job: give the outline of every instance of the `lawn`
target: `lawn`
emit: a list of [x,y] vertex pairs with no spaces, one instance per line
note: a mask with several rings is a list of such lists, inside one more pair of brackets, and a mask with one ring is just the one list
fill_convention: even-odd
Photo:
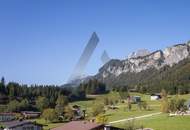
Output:
[[[134,120],[135,124],[142,125],[147,128],[153,128],[155,130],[190,130],[190,126],[189,124],[190,120],[190,116],[183,116],[173,117],[169,117],[168,114],[160,114],[162,115],[152,116],[154,117],[145,118],[137,120]],[[115,124],[115,126],[120,127],[125,127],[126,123],[122,123],[118,124]]]
[[[120,103],[116,104],[117,108],[119,109],[113,110],[107,110],[105,114],[109,120],[106,122],[110,122],[133,117],[145,115],[147,114],[160,112],[160,101],[151,101],[150,99],[150,95],[141,94],[137,93],[131,93],[131,95],[141,96],[142,100],[147,102],[150,109],[149,111],[145,110],[139,110],[136,103],[132,105],[132,110],[130,111],[129,112],[126,108],[126,103]],[[163,114],[155,116],[146,118],[139,119],[135,121],[136,123],[144,126],[145,127],[152,128],[155,130],[190,130],[190,124],[189,126],[190,118],[190,117],[170,117],[169,118],[167,114]],[[92,107],[97,103],[103,103],[103,100],[105,97],[118,99],[119,101],[119,94],[115,92],[110,92],[112,93],[101,95],[94,96],[89,94],[88,98],[89,100],[82,101],[78,101],[70,103],[70,106],[74,105],[78,104],[77,105],[81,106],[82,109],[86,109],[86,112],[88,117],[86,118],[91,118]],[[62,125],[62,123],[47,123],[44,119],[40,119],[35,120],[39,123],[46,125],[44,128],[46,130]],[[186,99],[186,100],[190,99],[190,94],[188,95],[180,95],[180,97]],[[125,122],[122,123],[114,124],[115,126],[122,127],[125,125]],[[174,96],[169,96],[172,97]]]
[[[166,114],[162,114],[156,116],[140,119],[136,121],[137,123],[146,127],[153,128],[156,130],[190,130],[190,124],[189,126],[190,118],[190,117],[168,117],[168,115]],[[106,114],[108,118],[108,122],[114,121],[122,119],[130,118],[132,117],[144,115],[152,113],[160,112],[160,101],[151,101],[150,99],[150,95],[141,94],[137,93],[131,93],[131,95],[141,96],[142,100],[147,102],[151,110],[149,111],[143,110],[139,110],[139,109],[136,104],[133,104],[132,106],[132,110],[130,111],[125,110],[126,104],[124,103],[119,103],[116,105],[120,108],[116,110],[110,110],[106,111],[105,116]],[[108,97],[110,98],[115,97],[119,99],[119,94],[114,92],[104,95],[97,96],[93,97],[91,96],[89,97],[93,100],[75,102],[71,104],[77,104],[81,106],[82,108],[86,109],[88,114],[90,115],[91,110],[94,103],[99,102],[103,102],[103,100],[102,99],[107,96]],[[188,95],[179,95],[179,97],[187,100],[190,99],[190,94],[186,94]],[[121,127],[125,124],[113,124],[120,127]],[[171,98],[175,96],[169,96]]]
[[190,130],[190,116],[184,116],[174,117],[170,117],[167,115],[163,114],[161,115],[141,120],[141,122],[145,127],[154,128],[156,130]]
[[[130,111],[127,110],[126,107],[127,106],[126,103],[119,103],[115,105],[119,108],[115,110],[107,110],[105,114],[108,118],[108,122],[122,119],[127,118],[138,116],[139,116],[152,113],[159,112],[160,106],[160,101],[150,101],[150,95],[146,95],[137,93],[131,93],[131,95],[141,96],[141,98],[143,101],[147,101],[148,105],[149,105],[150,109],[149,111],[145,110],[139,110],[139,107],[138,109],[137,104],[132,104],[132,110]],[[89,100],[90,98],[91,100],[84,101],[80,101],[74,102],[70,104],[71,106],[75,104],[80,105],[82,109],[86,109],[86,110],[88,117],[91,115],[92,107],[97,103],[103,103],[103,98],[105,97],[114,98],[119,100],[120,98],[119,94],[115,92],[111,92],[111,93],[103,95],[93,96],[88,96]]]
[[[144,118],[133,121],[140,126],[142,125],[147,128],[153,128],[155,130],[190,130],[190,124],[189,126],[190,120],[190,116],[185,116],[169,117],[168,114],[160,114],[162,115],[157,115],[152,117]],[[153,112],[159,111],[159,107],[160,103],[159,101],[155,101],[145,100],[147,101],[149,105],[154,106]],[[181,98],[188,100],[190,99],[190,94],[186,94],[188,95],[177,95]],[[125,116],[123,115],[128,115],[130,112],[125,113],[121,114],[120,113],[116,112],[118,113],[114,113],[115,116],[116,114],[119,118]],[[126,123],[125,121],[124,123],[113,124],[116,126],[119,127],[124,127]],[[147,98],[147,95],[140,95],[142,96],[144,100],[150,98]],[[138,110],[134,111],[136,111],[132,114],[135,115],[138,113]],[[170,98],[174,97],[175,96],[170,96]],[[144,114],[147,112],[141,112]],[[139,116],[142,114],[140,113],[138,116]],[[120,116],[118,115],[120,114]]]

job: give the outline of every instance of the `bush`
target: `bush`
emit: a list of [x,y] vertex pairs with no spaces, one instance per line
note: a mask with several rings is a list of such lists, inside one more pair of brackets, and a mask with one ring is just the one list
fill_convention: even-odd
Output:
[[8,112],[15,112],[19,110],[20,108],[19,102],[16,100],[12,100],[14,101],[10,101],[8,104],[7,109]]
[[99,123],[103,124],[107,122],[108,121],[108,117],[107,119],[106,115],[100,115],[96,116],[96,122]]
[[187,109],[186,105],[185,104],[185,100],[183,99],[181,99],[177,97],[174,98],[169,101],[169,111],[171,112],[182,111],[186,111]]
[[42,119],[43,117],[46,121],[55,122],[56,122],[58,118],[54,109],[47,108],[49,109],[45,109],[42,114]]
[[49,102],[47,98],[45,97],[38,97],[36,101],[36,108],[37,106],[38,110],[43,111],[43,109],[48,108],[49,104]]
[[68,106],[67,105],[64,109],[64,116],[66,119],[67,120],[71,121],[69,120],[73,119],[74,115],[74,111]]
[[95,104],[92,109],[92,116],[96,116],[100,114],[104,113],[104,105],[102,104],[93,103]]

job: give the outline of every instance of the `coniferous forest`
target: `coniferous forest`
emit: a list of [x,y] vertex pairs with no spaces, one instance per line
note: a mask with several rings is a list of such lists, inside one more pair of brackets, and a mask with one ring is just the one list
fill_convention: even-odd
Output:
[[22,85],[18,83],[12,82],[5,84],[5,80],[6,79],[2,78],[0,84],[0,104],[4,104],[0,107],[0,111],[2,112],[6,111],[13,112],[11,111],[31,110],[41,110],[45,108],[54,108],[56,104],[56,102],[59,96],[63,95],[64,96],[70,101],[81,100],[86,98],[86,95],[84,91],[80,91],[79,89],[75,88],[63,88],[58,86],[50,85],[29,85],[31,86],[26,85]]
[[[101,94],[106,92],[106,85],[96,80],[92,80],[88,81],[88,83],[81,84],[77,87],[66,87],[51,85],[22,85],[18,83],[14,82],[5,83],[5,79],[3,76],[0,83],[0,112],[13,112],[30,110],[37,111],[42,111],[43,109],[50,108],[55,108],[59,99],[71,102],[79,100],[85,100],[86,98],[86,94]],[[61,99],[60,97],[65,97]]]

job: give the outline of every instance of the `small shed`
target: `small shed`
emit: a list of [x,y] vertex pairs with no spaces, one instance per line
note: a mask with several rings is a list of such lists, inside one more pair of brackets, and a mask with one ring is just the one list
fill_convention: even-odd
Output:
[[82,110],[80,106],[76,105],[75,104],[72,108],[72,109],[74,113],[73,121],[74,120],[78,120],[83,119],[85,118],[85,114],[86,114],[85,110]]
[[155,94],[151,94],[151,100],[160,100],[161,98],[161,94],[157,94],[159,93]]
[[141,97],[139,96],[133,96],[132,98],[132,102],[137,103],[141,102]]

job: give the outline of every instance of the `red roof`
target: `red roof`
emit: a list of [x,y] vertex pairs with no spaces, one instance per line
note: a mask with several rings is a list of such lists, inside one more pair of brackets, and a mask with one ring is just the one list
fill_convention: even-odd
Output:
[[67,123],[59,127],[51,129],[52,130],[92,130],[98,128],[103,128],[104,126],[105,125],[94,123],[95,122],[81,121],[73,121],[68,123]]
[[25,120],[21,121],[18,120],[14,121],[2,122],[2,125],[10,129],[13,128],[17,128],[15,127],[22,126],[28,124],[38,125],[39,126],[43,126],[40,124],[38,124],[35,122]]
[[6,113],[0,113],[0,115],[8,116],[12,115],[12,116],[16,115],[16,113],[12,113],[6,112],[8,113],[4,112]]

